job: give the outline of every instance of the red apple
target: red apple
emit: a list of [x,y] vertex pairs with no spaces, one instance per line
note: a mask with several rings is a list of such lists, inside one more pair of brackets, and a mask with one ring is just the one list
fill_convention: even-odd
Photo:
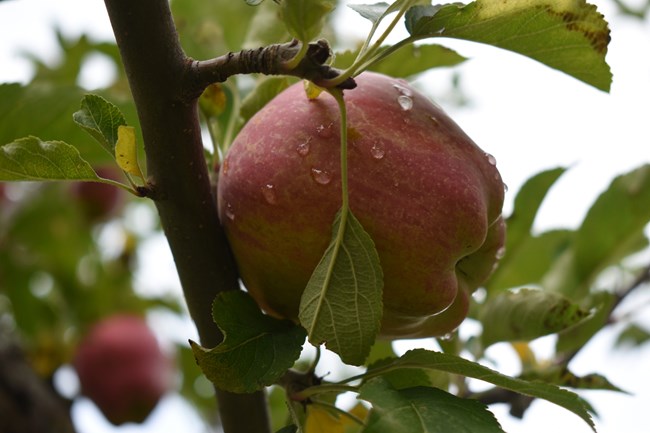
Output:
[[163,395],[171,388],[173,371],[170,359],[162,353],[155,336],[142,318],[130,315],[114,315],[100,322],[94,326],[79,345],[73,362],[81,383],[81,393],[91,399],[111,423],[118,425],[128,422],[140,423],[145,420]]
[[[365,73],[356,78],[358,88],[344,91],[348,114],[349,157],[349,196],[351,209],[375,242],[384,274],[382,336],[390,338],[444,335],[457,327],[467,314],[470,293],[482,284],[493,270],[504,245],[504,228],[501,212],[504,195],[504,186],[493,157],[484,152],[436,105],[404,81],[373,73]],[[302,84],[296,84],[278,95],[250,120],[233,143],[221,168],[218,189],[219,214],[234,253],[243,282],[262,308],[273,315],[296,320],[301,295],[311,274],[330,241],[332,221],[341,205],[339,111],[333,98],[324,92],[315,100],[307,99]]]

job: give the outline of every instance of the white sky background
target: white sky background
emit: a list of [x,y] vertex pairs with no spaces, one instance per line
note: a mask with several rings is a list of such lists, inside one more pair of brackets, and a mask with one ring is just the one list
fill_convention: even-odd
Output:
[[[525,179],[541,170],[561,165],[572,167],[551,191],[540,212],[535,226],[540,230],[556,227],[577,227],[591,203],[615,176],[650,161],[650,22],[617,16],[610,0],[593,1],[610,22],[612,38],[607,59],[615,75],[611,94],[606,94],[521,56],[471,43],[440,40],[472,59],[455,70],[462,73],[462,87],[470,98],[471,106],[458,108],[442,98],[438,101],[482,148],[496,157],[503,177],[509,188],[505,212],[510,212],[513,197]],[[0,82],[26,81],[31,73],[29,62],[20,57],[21,50],[35,53],[48,61],[55,61],[58,55],[52,27],[57,24],[69,36],[84,32],[97,39],[113,39],[103,2],[96,0],[16,0],[0,3]],[[634,351],[611,350],[617,328],[590,343],[571,364],[577,374],[600,372],[633,396],[594,390],[585,394],[602,417],[596,421],[600,433],[647,433],[650,429],[650,344]],[[119,429],[112,428],[88,402],[77,404],[74,414],[80,423],[79,433],[128,432],[200,432],[201,427],[189,408],[172,396],[152,416],[144,427],[127,426]],[[574,415],[549,403],[536,401],[522,422],[510,418],[505,407],[491,406],[508,433],[530,433],[554,431],[589,432],[587,425]],[[145,291],[159,286],[178,288],[172,262],[163,238],[149,242],[142,256],[145,269],[141,284]],[[446,94],[452,70],[440,70],[428,74],[416,83],[439,97]],[[507,345],[497,345],[488,352],[498,361],[496,368],[507,373],[516,373],[516,360]],[[343,10],[341,29],[362,36],[369,26],[353,12]],[[106,65],[97,62],[87,68],[83,83],[89,87],[101,85],[106,74]],[[155,323],[182,341],[195,335],[191,326],[171,326],[161,318]],[[650,301],[647,295],[630,298],[626,304],[629,310],[637,303]],[[552,345],[552,339],[546,338],[535,343],[541,354]],[[645,308],[644,322],[650,327],[650,316]]]

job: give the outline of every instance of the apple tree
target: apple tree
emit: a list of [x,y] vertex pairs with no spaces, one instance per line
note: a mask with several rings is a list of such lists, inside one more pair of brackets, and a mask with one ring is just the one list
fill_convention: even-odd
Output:
[[[608,326],[620,302],[648,282],[650,267],[627,260],[649,246],[644,230],[650,218],[650,167],[645,165],[617,177],[597,199],[578,228],[535,233],[532,224],[546,194],[567,169],[560,167],[534,174],[516,193],[512,213],[502,214],[505,188],[493,156],[483,151],[427,94],[408,81],[436,67],[453,67],[467,59],[444,44],[450,37],[516,52],[607,93],[613,78],[605,58],[610,38],[608,23],[595,6],[584,1],[528,0],[435,4],[421,0],[364,3],[329,0],[142,0],[104,0],[117,44],[59,38],[65,61],[53,67],[34,59],[36,74],[28,84],[0,84],[0,345],[3,432],[75,431],[68,408],[79,395],[53,387],[54,377],[65,367],[76,369],[81,391],[115,424],[143,421],[165,393],[176,389],[210,422],[227,432],[343,432],[504,431],[488,405],[507,403],[513,416],[523,417],[533,400],[544,400],[570,411],[596,432],[592,408],[580,389],[621,390],[597,372],[578,376],[570,363],[586,343]],[[182,299],[140,293],[136,287],[138,253],[149,234],[162,230],[170,248],[183,291]],[[157,310],[176,317],[191,316],[199,337],[174,343],[175,363],[159,346],[142,317]],[[107,87],[88,95],[76,82],[84,57],[99,51],[118,65],[118,77]],[[345,45],[334,10],[349,6],[367,21],[367,37],[354,46]],[[520,372],[513,376],[488,367],[487,348],[506,341],[521,360]],[[357,367],[340,381],[315,373],[325,350],[337,354],[341,366]],[[528,343],[547,334],[558,336],[554,354],[541,360]],[[438,347],[397,353],[390,342],[406,338],[424,338]],[[625,335],[641,343],[650,335],[631,319]],[[219,410],[208,393],[197,393],[196,384],[211,381]],[[471,336],[457,331],[464,319],[480,325]],[[142,229],[141,219],[155,208],[156,222]],[[602,282],[614,271],[618,276],[615,288]],[[356,403],[345,405],[338,396],[353,393]],[[401,26],[406,30],[402,39],[393,37]]]

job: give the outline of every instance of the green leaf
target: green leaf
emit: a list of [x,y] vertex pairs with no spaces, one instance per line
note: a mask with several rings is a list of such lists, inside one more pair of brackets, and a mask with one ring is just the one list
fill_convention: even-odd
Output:
[[559,386],[568,387],[576,389],[603,390],[622,392],[626,392],[611,383],[608,379],[601,375],[597,374],[589,374],[581,376],[576,375],[564,367],[552,367],[539,371],[531,371],[522,376],[523,379],[533,381],[539,381],[547,383],[552,383]]
[[287,77],[265,77],[259,82],[252,92],[247,95],[242,102],[240,113],[245,122],[247,121],[278,94],[288,87],[291,84]]
[[610,314],[613,306],[616,301],[616,297],[611,293],[602,291],[593,294],[582,301],[583,308],[591,310],[591,315],[582,322],[575,326],[560,333],[556,345],[556,351],[559,357],[563,353],[570,353],[582,347],[598,332],[608,323]]
[[272,384],[291,366],[299,356],[305,339],[305,330],[289,321],[276,319],[263,314],[255,302],[248,294],[238,291],[231,291],[219,294],[213,305],[214,320],[224,334],[224,341],[213,349],[206,349],[194,342],[190,342],[198,364],[208,379],[221,389],[238,393],[250,393]]
[[614,179],[609,187],[596,201],[589,210],[582,224],[577,233],[575,244],[575,266],[578,276],[581,280],[592,281],[594,275],[610,265],[618,263],[621,259],[647,245],[643,232],[650,219],[650,165],[646,165]]
[[477,0],[466,5],[455,3],[442,6],[415,6],[406,13],[406,28],[413,38],[420,39],[431,37],[450,37],[488,44],[522,54],[570,75],[601,90],[609,91],[612,76],[605,57],[610,38],[608,24],[594,6],[581,0],[558,2],[547,0],[526,0],[514,2],[498,2],[486,0]]
[[479,317],[483,327],[482,342],[485,347],[497,342],[506,341],[530,340],[566,329],[576,324],[590,314],[566,298],[556,293],[540,290],[523,289],[515,291],[504,292],[489,300],[481,309]]
[[83,160],[75,147],[60,141],[42,141],[36,137],[26,137],[14,141],[0,147],[0,181],[78,180],[99,180],[98,176],[89,164]]
[[118,138],[118,127],[122,125],[126,125],[126,121],[122,113],[115,105],[98,95],[89,94],[84,97],[81,103],[81,109],[73,114],[73,120],[87,132],[105,148],[111,155],[115,155],[115,148]]
[[301,298],[299,317],[301,324],[307,329],[310,342],[315,345],[326,344],[327,348],[337,353],[346,364],[361,365],[367,357],[378,333],[382,311],[382,299],[383,277],[378,255],[372,240],[352,213],[343,214],[339,211],[334,221],[332,241],[313,273]]
[[586,403],[576,394],[547,383],[528,381],[507,376],[479,364],[454,355],[420,349],[416,349],[408,352],[391,364],[366,372],[367,377],[374,377],[399,368],[416,369],[432,369],[478,379],[509,390],[533,397],[540,398],[556,404],[576,414],[581,418],[595,431],[593,422],[588,412]]
[[364,18],[369,20],[374,24],[380,21],[387,13],[391,5],[384,2],[381,2],[373,4],[348,4],[347,6],[352,9],[358,13]]
[[361,387],[359,397],[372,403],[372,407],[366,427],[361,432],[366,433],[404,432],[415,433],[444,433],[455,432],[490,433],[504,433],[493,414],[487,410],[486,406],[476,400],[463,399],[436,388],[426,387],[415,387],[397,390],[381,377],[371,379]]
[[620,333],[615,343],[616,347],[636,347],[640,346],[650,340],[650,332],[642,327],[635,324],[631,324]]
[[591,207],[577,232],[573,246],[560,257],[544,278],[542,283],[545,288],[560,292],[573,299],[579,300],[585,297],[590,291],[594,282],[604,269],[619,263],[624,258],[645,248],[649,244],[643,230],[650,221],[650,165],[645,165],[628,173],[615,178],[606,191],[602,193]]
[[524,286],[539,285],[545,275],[561,254],[571,247],[575,234],[573,230],[551,230],[538,235],[525,237],[510,249],[506,248],[506,254],[501,260],[496,270],[487,282],[486,287],[491,296],[504,290]]
[[528,179],[521,187],[515,198],[513,211],[507,219],[507,238],[506,251],[513,251],[518,247],[525,237],[529,236],[537,213],[541,205],[549,190],[566,170],[563,166],[541,172]]
[[[457,65],[467,59],[455,51],[444,46],[432,44],[426,45],[416,45],[410,44],[405,46],[390,54],[388,57],[370,65],[367,70],[378,72],[387,75],[398,78],[407,78],[437,67],[444,67]],[[338,68],[344,69],[352,65],[357,56],[358,51],[348,51],[336,54],[334,66]],[[384,51],[389,47],[382,47],[379,51]]]
[[307,43],[318,37],[323,27],[325,19],[330,12],[335,8],[336,0],[283,0],[280,6],[281,16],[291,36],[299,40],[304,43]]

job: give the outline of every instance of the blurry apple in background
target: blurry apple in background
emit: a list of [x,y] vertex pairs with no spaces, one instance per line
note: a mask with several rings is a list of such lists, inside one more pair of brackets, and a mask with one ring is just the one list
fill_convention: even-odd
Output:
[[[504,228],[501,212],[504,196],[504,186],[493,157],[480,149],[441,109],[405,81],[374,73],[365,73],[355,78],[359,87],[344,92],[348,113],[348,136],[349,194],[351,210],[374,240],[384,273],[382,337],[393,338],[443,335],[455,329],[467,315],[470,294],[486,280],[503,252]],[[308,99],[300,82],[284,91],[249,120],[230,148],[220,170],[218,190],[219,214],[234,253],[244,284],[263,309],[275,316],[296,319],[301,296],[309,278],[331,239],[331,225],[341,204],[339,110],[333,98],[324,92],[314,100]]]
[[81,384],[81,393],[93,401],[111,423],[118,425],[128,422],[142,423],[156,406],[163,395],[173,387],[173,363],[161,350],[155,336],[142,318],[137,316],[121,314],[112,316],[96,324],[84,338],[77,348],[73,363]]
[[[72,186],[72,195],[79,203],[83,212],[89,221],[94,223],[103,221],[115,215],[124,203],[125,199],[123,190],[117,187],[107,184],[95,182],[75,182]],[[115,180],[120,180],[122,175],[116,168],[110,167],[95,168],[98,175],[103,178]]]

